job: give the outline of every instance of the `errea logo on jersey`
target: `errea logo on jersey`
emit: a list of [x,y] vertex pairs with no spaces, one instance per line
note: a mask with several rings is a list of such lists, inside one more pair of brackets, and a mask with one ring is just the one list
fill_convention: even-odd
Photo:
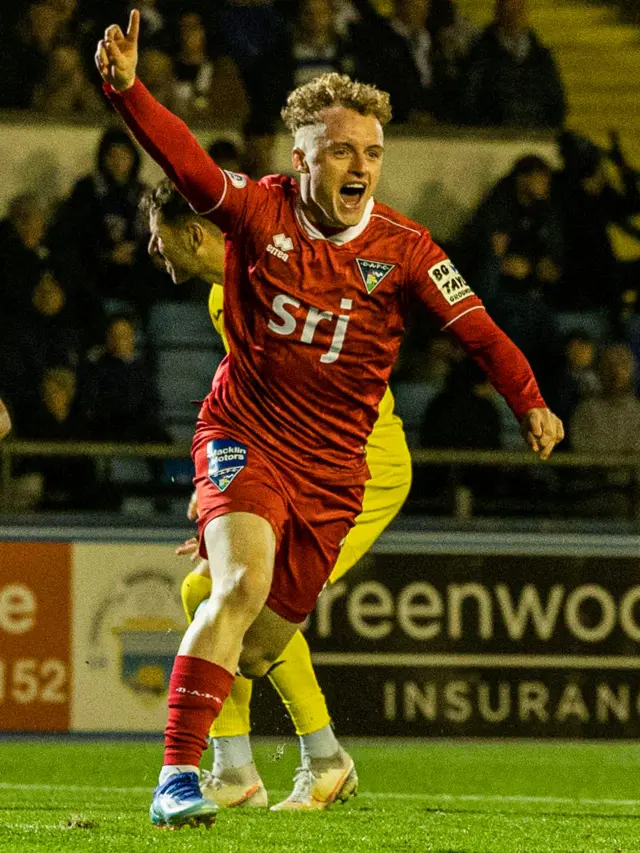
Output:
[[293,250],[293,241],[283,233],[272,236],[273,243],[268,244],[267,251],[271,254],[286,262],[289,257],[287,253]]

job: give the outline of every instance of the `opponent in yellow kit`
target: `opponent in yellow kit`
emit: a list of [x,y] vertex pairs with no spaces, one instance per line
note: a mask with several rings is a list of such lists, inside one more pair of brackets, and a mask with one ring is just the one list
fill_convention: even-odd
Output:
[[[351,761],[341,773],[329,768],[323,773],[321,759],[313,763],[304,761],[305,743],[316,733],[325,733],[339,749],[330,729],[330,718],[324,696],[315,676],[308,645],[302,633],[298,631],[273,667],[268,677],[282,699],[302,742],[303,766],[297,775],[292,795],[273,809],[324,809],[336,800],[345,799],[356,791],[357,778]],[[388,388],[380,403],[379,416],[367,442],[366,457],[371,477],[366,485],[361,513],[347,536],[328,583],[334,583],[361,559],[399,511],[407,497],[411,481],[411,460],[400,418],[394,414],[394,399]],[[252,762],[250,751],[242,755],[241,748],[235,764],[237,774],[227,768],[224,773],[206,774],[201,783],[203,795],[216,800],[220,806],[248,805],[267,806],[266,792]],[[215,743],[223,739],[228,750],[229,739],[237,738],[240,745],[250,731],[250,703],[252,684],[250,680],[237,676],[232,691],[210,731]],[[185,577],[182,587],[183,605],[190,621],[199,606],[211,593],[211,582],[208,573],[202,574],[202,567]],[[214,283],[209,296],[209,314],[228,351],[223,322],[223,287]],[[244,758],[251,762],[252,773],[243,773]]]

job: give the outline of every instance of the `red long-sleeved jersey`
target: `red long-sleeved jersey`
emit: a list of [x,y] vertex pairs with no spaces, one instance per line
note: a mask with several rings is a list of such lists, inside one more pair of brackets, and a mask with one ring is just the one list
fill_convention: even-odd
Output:
[[327,481],[346,484],[361,482],[367,475],[363,452],[396,357],[412,300],[421,300],[479,363],[519,420],[529,409],[545,406],[529,365],[521,352],[488,316],[482,304],[426,229],[386,206],[370,200],[360,224],[325,238],[305,216],[294,179],[273,175],[258,182],[220,169],[205,153],[182,121],[158,104],[138,80],[124,94],[104,87],[112,102],[143,147],[159,163],[194,209],[218,225],[226,235],[224,314],[230,353],[220,365],[200,415],[203,420],[220,426],[231,437],[270,454],[272,458]]

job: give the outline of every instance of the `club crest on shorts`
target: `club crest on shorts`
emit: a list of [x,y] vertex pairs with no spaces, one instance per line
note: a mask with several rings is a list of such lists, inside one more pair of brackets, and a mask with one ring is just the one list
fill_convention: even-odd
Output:
[[214,439],[207,444],[208,476],[212,483],[222,492],[226,489],[240,472],[247,465],[247,447],[234,439]]
[[358,258],[355,259],[368,294],[371,294],[396,265],[393,264]]

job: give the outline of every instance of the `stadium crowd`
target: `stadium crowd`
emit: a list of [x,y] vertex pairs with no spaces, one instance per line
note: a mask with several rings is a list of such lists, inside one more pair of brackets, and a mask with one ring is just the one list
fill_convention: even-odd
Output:
[[[546,130],[556,134],[562,167],[556,170],[539,155],[524,155],[492,189],[446,248],[496,320],[529,357],[547,399],[569,427],[566,449],[640,453],[640,326],[637,313],[640,264],[618,261],[608,231],[612,223],[631,229],[630,218],[640,212],[639,174],[626,160],[615,133],[607,150],[563,129],[566,107],[563,87],[553,57],[528,24],[525,0],[497,0],[494,21],[482,31],[448,0],[336,0],[189,2],[140,0],[144,28],[139,74],[157,99],[195,126],[215,125],[217,115],[244,130],[243,150],[224,137],[214,142],[210,153],[222,167],[256,176],[269,171],[280,109],[289,90],[326,71],[341,71],[390,91],[395,121],[423,126],[433,121],[464,125]],[[14,197],[0,226],[0,316],[7,319],[0,343],[0,395],[10,408],[16,437],[129,441],[170,441],[155,388],[154,355],[148,333],[150,310],[161,301],[203,299],[206,283],[177,289],[147,253],[148,225],[138,206],[145,188],[140,178],[140,154],[127,133],[118,127],[103,132],[93,171],[77,180],[70,195],[49,211],[35,193]],[[90,0],[38,0],[5,5],[0,12],[2,33],[0,107],[106,123],[111,116],[92,65],[95,36],[109,22],[127,17],[128,2]],[[436,329],[426,332],[421,318],[410,331],[393,379],[413,446],[494,449],[511,445],[494,390]],[[113,505],[114,496],[96,487],[96,473],[91,462],[31,459],[17,473],[40,478],[32,504],[65,507]],[[416,482],[419,499],[444,483],[429,469]],[[490,484],[478,477],[468,483],[475,491],[519,489],[513,482]],[[629,483],[616,480],[585,485],[584,494],[606,494],[603,484],[623,492]],[[403,411],[401,399],[408,394],[413,400]]]

